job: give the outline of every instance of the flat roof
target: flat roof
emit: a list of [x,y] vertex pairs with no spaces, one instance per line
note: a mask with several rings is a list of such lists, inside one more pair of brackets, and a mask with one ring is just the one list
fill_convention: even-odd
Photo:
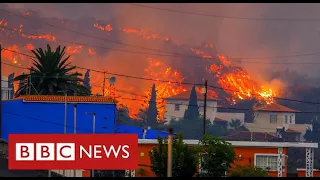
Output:
[[[232,144],[232,146],[237,147],[280,147],[287,147],[306,148],[318,148],[318,143],[309,143],[291,142],[265,142],[247,141],[225,141]],[[157,139],[139,139],[138,142],[140,144],[158,144],[158,143]],[[199,140],[184,140],[184,144],[185,143],[189,145],[197,145],[199,144]]]

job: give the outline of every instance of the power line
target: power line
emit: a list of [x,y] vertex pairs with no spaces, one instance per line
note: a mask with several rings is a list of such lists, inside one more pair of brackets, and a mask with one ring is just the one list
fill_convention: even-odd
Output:
[[288,21],[292,22],[297,21],[310,21],[308,22],[320,21],[320,18],[300,18],[302,19],[294,18],[263,18],[245,17],[227,16],[221,15],[209,14],[192,12],[182,11],[170,9],[156,7],[152,6],[148,6],[139,4],[127,3],[127,4],[138,7],[142,8],[146,8],[156,10],[171,12],[176,13],[191,15],[202,16],[217,18],[228,19],[243,20],[262,21]]
[[136,45],[134,45],[123,43],[118,41],[114,41],[109,39],[103,38],[96,36],[89,35],[85,33],[80,32],[73,30],[71,30],[67,28],[57,26],[46,22],[40,19],[41,20],[31,18],[29,17],[24,16],[10,12],[3,9],[0,9],[0,11],[2,11],[9,14],[23,18],[28,20],[41,22],[42,23],[55,28],[60,29],[74,33],[82,35],[88,37],[100,40],[107,42],[124,45],[127,46],[139,48],[147,50],[149,50],[164,53],[176,55],[183,55],[183,54],[168,52],[157,49],[153,49]]
[[[128,46],[136,47],[149,50],[161,52],[167,54],[158,54],[135,51],[132,51],[120,49],[111,48],[86,44],[72,41],[64,40],[59,40],[59,41],[68,43],[73,44],[81,45],[89,47],[104,49],[118,51],[130,53],[140,54],[151,55],[168,57],[177,58],[185,57],[206,59],[204,58],[199,56],[191,56],[186,54],[176,53],[147,48],[128,44],[116,41],[112,41],[114,43],[116,42]],[[318,63],[313,62],[297,63],[285,63],[281,62],[271,63],[255,61],[242,61],[237,59],[275,59],[292,58],[308,56],[315,56],[320,55],[320,53],[303,53],[305,54],[285,55],[281,56],[259,57],[229,57],[227,58],[231,60],[234,59],[238,61],[231,61],[233,62],[250,63],[271,64],[320,64]],[[92,38],[98,39],[106,41],[111,41],[111,40],[101,38],[101,37],[86,35]],[[74,33],[80,33],[84,36],[84,33],[79,32],[65,28],[62,29],[67,30],[68,30]],[[24,16],[15,14],[12,14],[29,20],[33,20],[30,18],[28,18]],[[34,36],[36,36],[36,34],[30,33],[26,31],[22,31],[25,33]],[[7,29],[13,31],[14,31],[14,29],[6,27],[2,27],[0,28]],[[218,57],[214,56],[211,58],[205,58],[207,59],[218,59],[216,58]],[[0,10],[11,14],[9,11],[8,11],[1,9]],[[51,26],[55,27],[55,25],[50,24],[50,27]],[[48,23],[44,22],[45,24],[49,25]],[[56,27],[58,28],[63,28],[61,27]]]
[[[172,83],[178,84],[191,85],[203,85],[201,84],[185,82],[171,81],[165,80],[161,80],[149,78],[145,78],[136,76],[127,75],[123,74],[115,73],[106,72],[98,70],[76,66],[69,65],[69,66],[78,68],[79,69],[85,70],[89,70],[93,72],[102,73],[103,73],[116,76],[130,78],[141,80],[153,81],[157,82]],[[36,58],[33,56],[29,55],[15,51],[10,50],[8,49],[2,48],[2,50],[5,50],[13,52],[18,54],[27,56],[32,58]],[[2,63],[10,66],[17,67],[23,69],[29,69],[27,68],[21,67],[12,65],[4,62],[0,62]]]
[[[137,79],[141,80],[145,80],[158,82],[171,83],[182,84],[186,85],[190,85],[203,86],[203,84],[199,83],[201,84],[189,83],[179,82],[160,80],[148,78],[144,78],[135,76],[125,75],[121,74],[111,73],[106,72],[106,74],[107,74],[124,77]],[[284,100],[288,101],[304,103],[313,104],[320,104],[320,103],[316,102],[304,101],[300,100],[290,99],[278,97],[271,97],[274,99]],[[239,93],[241,91],[237,91],[229,89],[225,89],[220,87],[209,85],[207,86],[215,89],[219,89],[224,91],[237,92]],[[89,70],[94,72],[105,73],[102,71],[100,71],[92,69],[84,68],[76,66],[74,66],[74,67],[85,70]],[[17,66],[3,62],[0,63],[2,63],[11,66],[24,69],[29,69]],[[260,95],[259,94],[253,93],[252,95],[260,97]],[[3,50],[7,50],[8,49],[2,48]],[[20,52],[12,51],[18,53]],[[22,54],[21,52],[20,54]],[[29,54],[28,56],[30,56]],[[35,58],[34,56],[33,58]]]
[[[104,47],[100,46],[90,45],[83,43],[82,43],[71,41],[60,39],[59,40],[59,41],[67,43],[80,45],[88,47],[95,48],[103,49],[117,51],[129,53],[140,54],[147,55],[151,55],[167,57],[178,58],[185,57],[196,58],[203,59],[202,57],[196,56],[192,56],[184,54],[157,54],[144,52],[134,51],[120,49]],[[23,33],[34,36],[37,36],[37,34],[31,33],[27,31],[23,31]],[[1,28],[9,30],[14,31],[14,29],[6,27],[1,27]]]

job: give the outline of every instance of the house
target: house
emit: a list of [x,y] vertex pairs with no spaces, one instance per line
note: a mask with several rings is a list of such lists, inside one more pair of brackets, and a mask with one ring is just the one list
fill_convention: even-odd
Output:
[[[1,137],[4,141],[8,142],[8,134],[15,133],[24,134],[22,133],[43,134],[51,133],[54,134],[73,133],[75,128],[77,134],[97,133],[101,134],[120,133],[137,134],[140,139],[148,138],[149,139],[155,139],[159,136],[163,137],[167,137],[168,133],[155,130],[145,130],[142,128],[133,127],[124,125],[115,124],[116,118],[116,102],[113,98],[98,96],[62,96],[40,95],[29,95],[25,96],[21,96],[17,98],[5,101],[2,103],[3,111],[2,109]],[[7,152],[7,144],[2,143],[0,147],[0,153]],[[76,170],[76,176],[79,177],[84,176],[86,172],[82,170]],[[87,114],[87,112],[95,112],[95,132],[93,132],[93,114]],[[74,176],[74,171],[72,170],[66,172],[65,176]],[[58,170],[54,170],[52,171],[60,174],[66,171]],[[74,122],[76,122],[76,126],[74,129]]]
[[[268,169],[268,174],[273,177],[287,177],[287,168],[288,148],[306,148],[307,156],[307,161],[306,167],[312,167],[313,165],[307,162],[313,161],[312,153],[314,152],[314,148],[318,148],[318,143],[307,143],[285,142],[263,142],[241,141],[226,141],[232,144],[232,146],[236,153],[236,160],[234,163],[237,165],[246,165],[251,163],[256,166],[261,168]],[[157,140],[153,139],[139,139],[138,154],[139,154],[138,163],[140,168],[144,169],[144,174],[142,175],[137,173],[136,170],[126,170],[126,176],[132,176],[155,177],[155,175],[150,168],[151,163],[148,154],[150,150],[158,144]],[[198,145],[199,141],[197,140],[184,140],[184,142],[190,146]]]
[[[178,120],[179,118],[183,118],[185,111],[188,107],[191,91],[189,90],[176,95],[171,97],[165,98],[166,102],[166,111],[164,115],[165,120],[169,122],[173,119]],[[208,95],[207,100],[207,105],[206,114],[207,118],[213,121],[216,115],[217,110],[218,109],[213,107],[217,107],[218,99],[214,97]],[[196,92],[198,102],[199,110],[200,115],[203,115],[204,108],[204,95],[197,91],[197,94]]]
[[11,96],[13,89],[11,88],[9,88],[9,84],[8,77],[2,76],[1,77],[1,98],[2,96],[1,100],[7,100],[12,98]]
[[261,107],[254,107],[253,110],[254,110],[253,114],[254,120],[253,118],[253,123],[245,123],[245,127],[249,129],[249,131],[254,132],[267,132],[276,135],[279,129],[284,129],[290,137],[290,139],[295,139],[299,141],[303,141],[304,139],[303,137],[305,133],[307,128],[313,129],[311,124],[296,124],[295,117],[295,113],[299,112],[299,111],[291,109],[282,105],[275,103],[271,103],[273,104],[268,104]]

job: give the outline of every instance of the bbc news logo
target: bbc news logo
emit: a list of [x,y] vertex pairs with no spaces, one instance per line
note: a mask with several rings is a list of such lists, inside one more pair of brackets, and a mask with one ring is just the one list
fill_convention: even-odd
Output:
[[28,170],[35,169],[39,170],[58,169],[88,169],[115,170],[134,169],[138,168],[138,136],[134,134],[55,134],[9,134],[9,169],[16,170]]

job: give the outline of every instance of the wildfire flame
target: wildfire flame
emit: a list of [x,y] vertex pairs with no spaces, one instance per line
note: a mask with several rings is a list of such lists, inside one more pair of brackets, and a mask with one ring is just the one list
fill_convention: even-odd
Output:
[[81,52],[82,51],[82,47],[84,46],[80,45],[78,46],[68,46],[66,47],[67,53],[72,54],[76,54]]
[[103,31],[108,31],[109,32],[113,30],[113,29],[110,24],[108,24],[104,27],[96,23],[93,25],[96,29],[97,28]]
[[166,36],[162,36],[158,34],[154,33],[151,32],[151,29],[134,29],[126,28],[122,29],[120,28],[119,30],[126,33],[131,34],[135,34],[143,38],[144,39],[148,40],[151,39],[156,39],[164,41],[169,41],[170,39],[170,38]]
[[89,48],[88,50],[89,54],[94,55],[97,53],[92,49]]
[[[262,102],[269,103],[273,103],[275,94],[271,89],[266,86],[259,86],[245,70],[239,67],[232,67],[232,62],[226,57],[220,54],[216,55],[212,55],[196,48],[190,48],[190,51],[196,55],[205,59],[212,59],[217,58],[221,63],[214,63],[207,67],[206,66],[206,71],[212,74],[217,79],[219,84],[231,97],[231,98],[226,99],[234,105],[239,99],[250,99],[255,98]],[[179,71],[169,66],[160,60],[149,57],[145,60],[148,62],[148,66],[144,69],[145,77],[155,79],[157,95],[156,101],[158,110],[158,120],[162,120],[164,116],[166,103],[164,99],[168,97],[173,96],[186,91],[186,87],[181,84],[185,77],[182,76]],[[145,87],[142,91],[138,91],[134,86],[125,87],[127,93],[123,92],[115,86],[105,87],[105,95],[109,95],[115,97],[119,102],[119,104],[125,104],[129,110],[129,116],[132,118],[137,118],[141,108],[144,112],[148,107],[149,102],[151,95],[151,82],[149,87]],[[4,31],[8,24],[3,18],[0,22],[0,32],[8,37],[15,35],[19,35],[24,38],[32,40],[43,39],[53,42],[57,41],[56,37],[50,34],[26,35],[23,31],[23,24],[11,31]],[[120,28],[119,31],[129,34],[134,34],[146,40],[157,39],[165,42],[171,40],[171,38],[157,34],[151,31],[151,29],[142,29]],[[9,60],[14,64],[19,64],[23,57],[15,53],[8,51],[3,51],[3,58]],[[83,46],[75,46],[73,45],[66,48],[68,54],[76,54],[82,52]],[[96,23],[92,26],[102,31],[112,32],[115,29],[109,24],[103,26]],[[93,73],[91,78],[93,83],[96,83],[102,79],[101,74],[97,74]],[[130,99],[141,99],[142,105],[136,101],[121,99],[124,96],[130,94]],[[35,49],[34,44],[28,43],[23,48],[29,51]],[[209,89],[207,92],[208,96],[217,98],[218,96],[216,92]],[[10,50],[20,52],[18,45],[14,45],[7,47]],[[213,44],[208,43],[203,46],[203,48],[208,49],[215,48]],[[92,55],[97,54],[95,50],[88,48],[88,53]],[[92,89],[95,92],[101,92],[101,87]],[[24,16],[30,16],[32,13],[25,13]],[[201,88],[196,88],[197,92],[201,92]],[[160,79],[169,82],[159,82]],[[71,60],[76,56],[71,56],[70,61]],[[180,82],[178,83],[171,83],[173,82]]]

